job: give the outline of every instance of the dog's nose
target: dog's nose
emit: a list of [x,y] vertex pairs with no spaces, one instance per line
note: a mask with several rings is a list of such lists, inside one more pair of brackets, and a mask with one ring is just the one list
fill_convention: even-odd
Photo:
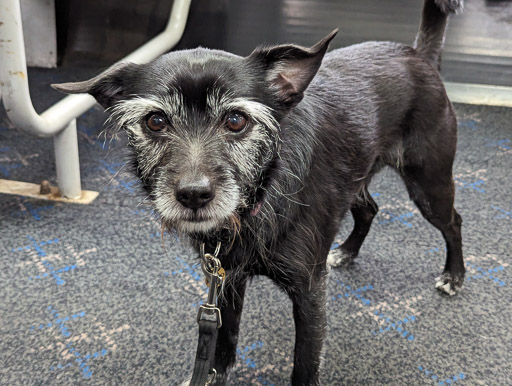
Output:
[[203,207],[211,201],[212,201],[215,196],[215,191],[213,185],[207,177],[202,177],[196,180],[182,181],[178,185],[176,192],[176,199],[183,205],[188,208],[195,210]]

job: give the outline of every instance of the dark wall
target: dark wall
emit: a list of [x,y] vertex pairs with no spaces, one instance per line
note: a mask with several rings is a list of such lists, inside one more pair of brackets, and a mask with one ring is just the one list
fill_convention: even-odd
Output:
[[[242,55],[248,54],[257,45],[262,43],[291,42],[307,45],[312,44],[336,27],[341,30],[331,45],[335,48],[370,40],[389,40],[412,43],[419,24],[422,0],[357,0],[192,0],[188,22],[183,38],[176,48],[192,48],[200,46],[227,50]],[[85,65],[104,67],[120,59],[163,29],[167,21],[172,0],[152,0],[56,0],[59,53],[63,64]],[[495,84],[512,86],[512,1],[467,0],[465,14],[451,18],[443,60],[443,74],[449,80],[462,82]]]
[[167,20],[172,1],[147,0],[143,1],[131,0],[56,0],[57,31],[59,55],[62,62],[72,62],[96,64],[109,64],[121,58],[142,44],[163,29]]

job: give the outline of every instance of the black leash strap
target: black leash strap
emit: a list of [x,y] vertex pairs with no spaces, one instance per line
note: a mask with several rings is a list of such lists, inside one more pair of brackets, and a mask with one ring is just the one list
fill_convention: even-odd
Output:
[[199,334],[198,343],[192,378],[189,385],[192,386],[207,386],[213,384],[216,375],[216,371],[213,367],[218,330],[222,324],[220,309],[217,306],[217,301],[218,289],[222,286],[225,274],[217,257],[220,249],[220,243],[218,243],[214,255],[204,253],[204,244],[201,245],[201,266],[206,278],[206,283],[209,288],[208,297],[206,304],[201,305],[198,312],[197,319],[199,326]]
[[190,382],[190,386],[202,386],[209,385],[214,381],[216,373],[212,368],[215,351],[218,330],[217,326],[217,322],[206,320],[199,320],[199,337],[193,373],[192,378]]

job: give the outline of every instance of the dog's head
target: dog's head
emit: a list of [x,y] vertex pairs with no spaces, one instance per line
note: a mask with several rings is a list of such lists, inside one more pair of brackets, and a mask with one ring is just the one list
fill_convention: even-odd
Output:
[[263,197],[260,191],[278,154],[280,122],[302,99],[306,89],[318,70],[329,43],[338,31],[334,31],[309,49],[294,45],[283,45],[257,48],[247,57],[240,57],[225,52],[200,48],[169,53],[147,64],[119,63],[89,81],[52,85],[56,89],[69,93],[89,93],[102,105],[111,111],[113,123],[127,132],[130,146],[134,151],[135,170],[157,211],[167,226],[186,233],[205,233],[237,224],[241,214],[257,214]]

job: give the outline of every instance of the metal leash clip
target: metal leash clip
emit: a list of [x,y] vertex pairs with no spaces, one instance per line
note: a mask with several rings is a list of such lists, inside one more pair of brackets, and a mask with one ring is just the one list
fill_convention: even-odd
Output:
[[217,322],[217,328],[222,327],[222,322],[220,310],[217,306],[218,290],[224,282],[225,272],[221,265],[220,261],[217,257],[222,243],[218,242],[214,254],[205,253],[205,247],[204,243],[200,246],[201,266],[202,270],[205,276],[205,281],[209,289],[207,302],[199,307],[197,318],[198,323],[201,319],[205,319]]

